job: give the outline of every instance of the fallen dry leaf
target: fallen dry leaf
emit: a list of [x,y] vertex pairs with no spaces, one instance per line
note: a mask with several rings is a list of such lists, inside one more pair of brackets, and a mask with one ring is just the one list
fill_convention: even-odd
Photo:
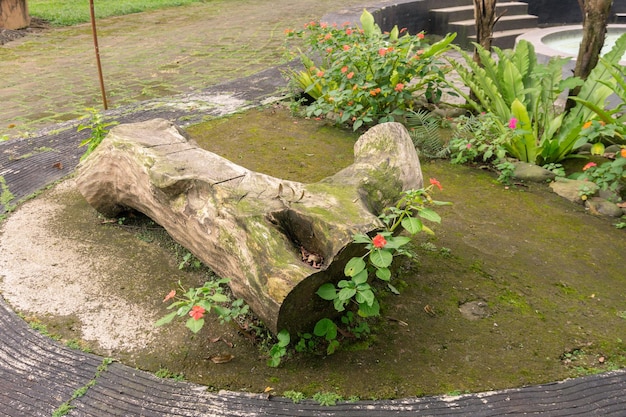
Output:
[[219,355],[211,356],[209,359],[214,363],[219,364],[223,363],[227,363],[231,361],[235,358],[235,356],[231,354],[222,354],[224,355]]

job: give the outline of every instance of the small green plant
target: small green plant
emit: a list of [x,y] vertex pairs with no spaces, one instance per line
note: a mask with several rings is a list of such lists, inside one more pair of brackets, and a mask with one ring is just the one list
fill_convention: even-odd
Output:
[[223,284],[227,284],[230,280],[226,278],[222,278],[214,281],[207,281],[202,287],[185,290],[180,281],[178,284],[182,294],[180,297],[177,297],[177,290],[171,290],[164,299],[164,302],[175,299],[167,308],[176,310],[158,320],[154,326],[161,326],[169,323],[176,317],[189,317],[186,322],[186,327],[196,334],[205,324],[204,315],[212,310],[216,312],[221,323],[228,322],[242,315],[248,314],[249,306],[244,304],[243,300],[239,299],[231,302],[230,297],[224,293]]
[[338,401],[342,401],[343,397],[336,393],[328,392],[319,392],[313,395],[313,400],[317,402],[323,406],[335,406]]
[[82,160],[85,158],[95,150],[106,136],[108,133],[109,127],[118,124],[118,122],[105,122],[104,117],[100,112],[93,108],[88,108],[87,110],[90,114],[87,122],[79,125],[77,131],[79,132],[85,129],[90,129],[91,133],[90,136],[82,141],[79,146],[87,146],[87,150],[80,159]]
[[406,124],[413,142],[420,155],[429,158],[444,158],[448,156],[449,152],[449,147],[445,146],[440,134],[441,122],[440,118],[435,117],[428,111],[421,109],[417,111],[407,111],[406,118]]
[[543,168],[548,170],[555,174],[556,177],[565,177],[566,175],[565,170],[562,164],[558,163],[551,163],[543,165]]
[[277,334],[277,342],[271,348],[269,352],[270,358],[267,363],[269,367],[278,367],[281,362],[282,358],[287,354],[287,347],[290,342],[290,335],[288,331],[284,329]]
[[283,393],[282,395],[286,398],[290,399],[295,404],[297,404],[304,400],[306,397],[303,393],[298,391],[289,390],[284,392]]
[[0,176],[0,204],[4,206],[5,211],[10,211],[14,208],[11,202],[15,197],[10,191],[3,176]]
[[[436,58],[448,50],[456,34],[451,34],[433,45],[427,45],[422,32],[412,37],[403,29],[393,28],[390,33],[382,33],[371,14],[365,10],[361,16],[361,28],[355,27],[320,24],[315,22],[307,24],[304,31],[286,30],[287,37],[303,37],[311,52],[300,53],[304,71],[290,73],[292,83],[315,100],[306,107],[306,115],[310,117],[334,116],[339,124],[351,125],[355,130],[361,127],[389,121],[402,120],[407,112],[415,106],[414,92],[424,96],[432,102],[438,101],[441,95],[440,85],[444,76],[444,68],[438,65]],[[316,57],[321,57],[321,63],[315,63]]]
[[495,115],[491,113],[482,113],[477,115],[465,115],[459,116],[456,120],[454,133],[449,143],[449,147],[451,162],[455,164],[460,164],[476,162],[490,162],[504,159],[506,155],[506,151],[504,144],[507,140],[507,136],[510,132],[502,129],[499,121]]
[[[426,188],[405,191],[396,205],[383,210],[379,217],[384,228],[373,237],[361,234],[354,235],[354,243],[365,245],[365,252],[362,256],[354,257],[347,262],[344,269],[345,278],[336,284],[330,283],[323,284],[316,293],[323,299],[333,302],[335,310],[342,312],[350,305],[355,307],[360,318],[379,316],[380,305],[373,288],[369,282],[372,276],[385,283],[390,292],[400,293],[391,282],[392,274],[390,267],[395,256],[402,255],[411,257],[412,253],[404,247],[412,240],[409,236],[399,235],[400,229],[411,235],[423,232],[434,234],[432,230],[422,222],[422,219],[437,223],[442,219],[429,205],[446,205],[450,203],[433,200],[431,195],[435,187],[442,189],[440,182],[434,178],[430,178],[430,185]],[[316,323],[313,333],[328,342],[327,353],[332,355],[339,345],[337,325],[331,319],[323,318]],[[361,333],[366,332],[366,327],[361,327]]]
[[159,378],[166,379],[172,379],[176,381],[184,381],[184,374],[180,373],[174,373],[170,371],[166,368],[160,368],[159,370],[155,372],[155,376]]
[[180,270],[184,269],[185,267],[189,266],[193,269],[199,269],[202,265],[201,261],[199,260],[189,252],[187,252],[183,257],[181,262],[179,263],[178,268]]
[[511,161],[505,160],[500,160],[495,166],[499,173],[497,181],[503,184],[510,184],[512,179],[514,175],[515,165]]
[[583,168],[583,172],[572,176],[579,180],[587,180],[596,184],[601,190],[611,191],[616,197],[626,184],[626,147],[615,155],[615,159],[604,163],[598,166],[595,162],[588,162]]

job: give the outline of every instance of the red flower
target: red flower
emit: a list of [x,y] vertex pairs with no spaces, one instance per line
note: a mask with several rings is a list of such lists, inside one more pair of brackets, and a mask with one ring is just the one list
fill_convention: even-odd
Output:
[[400,83],[399,83],[395,86],[394,90],[398,92],[401,92],[403,90],[404,86],[404,84]]
[[350,50],[350,46],[348,45],[344,45],[343,48],[344,51],[346,51]]
[[201,319],[206,311],[204,308],[198,305],[194,305],[189,313],[189,314],[194,320],[198,320]]
[[439,190],[442,190],[442,186],[440,182],[436,179],[434,178],[430,178],[430,184],[435,186],[439,188]]
[[352,33],[352,29],[348,28],[347,28],[345,32],[347,36],[348,35],[351,35]]
[[324,40],[328,40],[332,38],[332,34],[330,33],[329,33],[324,36]]
[[169,300],[174,298],[176,294],[176,290],[171,290],[166,296],[163,300],[163,302],[165,302]]
[[341,70],[342,73],[346,73],[348,71],[348,67],[347,66],[343,66],[341,69]]
[[387,243],[386,239],[381,234],[377,234],[372,240],[373,246],[380,249],[384,247]]
[[380,48],[378,52],[380,56],[384,57],[388,51],[388,50],[384,48]]
[[324,71],[320,71],[322,70],[318,71],[316,75],[318,76],[316,77],[320,77],[320,78],[324,76]]
[[592,167],[598,166],[597,165],[597,164],[593,162],[590,162],[586,164],[582,169],[582,171],[585,171]]
[[417,38],[421,40],[422,39],[424,39],[425,35],[423,33],[419,33],[415,36],[417,36]]
[[346,79],[352,79],[354,75],[354,72],[349,72],[351,73],[348,73],[346,77],[348,78]]

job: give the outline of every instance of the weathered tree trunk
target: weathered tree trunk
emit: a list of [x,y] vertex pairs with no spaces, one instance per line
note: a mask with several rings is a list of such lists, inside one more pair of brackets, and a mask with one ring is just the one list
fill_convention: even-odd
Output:
[[[574,75],[585,81],[598,62],[601,50],[605,41],[608,21],[613,1],[611,0],[579,0],[579,3],[583,17],[583,37],[580,45],[575,68]],[[572,100],[568,100],[566,110],[571,109],[576,103]],[[580,91],[580,86],[570,92],[570,96],[576,96]]]
[[[474,0],[474,10],[476,34],[477,43],[487,50],[491,50],[493,35],[493,29],[496,22],[496,0]],[[474,56],[474,61],[480,64],[480,57],[475,49]]]
[[30,25],[30,18],[28,10],[27,0],[0,0],[0,29],[4,29],[13,30],[25,28]]
[[[370,233],[381,226],[378,216],[381,209],[396,202],[403,190],[422,187],[422,178],[419,160],[410,138],[402,125],[395,123],[380,124],[362,136],[355,145],[355,161],[351,166],[317,183],[307,184],[284,180],[248,170],[199,147],[188,139],[172,124],[160,118],[145,122],[114,127],[100,146],[79,166],[77,180],[79,190],[90,204],[103,214],[111,217],[128,208],[142,212],[164,227],[170,235],[221,276],[231,278],[230,286],[235,296],[243,298],[274,333],[285,328],[291,332],[310,330],[309,326],[324,316],[333,313],[331,305],[314,294],[322,283],[341,280],[346,261],[362,251],[362,245],[352,245],[352,236],[356,233]],[[303,254],[313,256],[313,263],[303,262]]]

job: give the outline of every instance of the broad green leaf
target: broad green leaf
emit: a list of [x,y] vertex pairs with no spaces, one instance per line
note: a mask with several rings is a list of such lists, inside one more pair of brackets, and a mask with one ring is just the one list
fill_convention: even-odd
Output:
[[170,323],[177,315],[177,312],[175,311],[168,314],[155,322],[154,326],[157,327]]
[[362,304],[366,304],[371,307],[375,300],[375,297],[373,291],[369,288],[359,292],[355,298],[357,302],[361,305]]
[[337,328],[334,322],[327,318],[323,318],[317,322],[314,328],[314,334],[319,337],[324,337],[328,340],[336,339],[337,333]]
[[193,318],[189,318],[186,323],[186,327],[190,329],[193,333],[197,333],[203,326],[204,324],[204,320],[205,319],[201,318],[197,320]]
[[376,270],[376,277],[384,281],[389,281],[391,277],[391,271],[387,268],[380,268]]
[[366,264],[364,260],[358,257],[354,257],[349,260],[346,264],[344,270],[344,274],[349,277],[352,277],[359,273],[366,268]]
[[434,210],[427,208],[420,208],[422,209],[418,209],[418,215],[423,218],[433,222],[440,223],[441,219],[440,215],[435,212]]
[[366,235],[362,234],[355,234],[353,237],[354,244],[355,243],[371,243],[371,239]]
[[284,347],[288,346],[290,342],[290,336],[289,332],[285,329],[283,329],[277,334],[278,344],[279,346]]
[[325,300],[333,300],[337,297],[337,293],[336,289],[334,285],[330,283],[326,283],[321,286],[320,287],[316,293],[320,297]]
[[371,35],[375,33],[376,26],[375,21],[373,15],[364,9],[362,14],[360,18],[361,26],[363,30],[366,37],[370,37]]
[[386,249],[397,249],[407,244],[411,241],[411,238],[404,236],[397,236],[395,237],[390,237],[387,239],[387,243],[385,246]]
[[393,255],[389,252],[385,250],[377,249],[371,252],[369,258],[371,263],[377,268],[385,268],[392,264],[393,259]]
[[380,313],[380,307],[378,302],[375,298],[374,301],[371,306],[366,303],[359,304],[359,308],[358,312],[359,316],[364,317],[369,317],[378,316]]
[[402,220],[401,224],[404,229],[409,233],[413,235],[421,231],[422,231],[423,225],[423,224],[420,219],[419,219],[415,217],[407,217]]
[[337,297],[339,300],[346,301],[352,298],[356,293],[356,289],[354,288],[343,288],[337,293]]
[[394,42],[398,40],[399,32],[397,25],[395,25],[389,34],[389,40],[392,42]]
[[353,283],[357,286],[366,282],[368,278],[368,274],[367,270],[362,270],[362,271],[353,277],[352,278]]
[[229,297],[221,293],[216,293],[209,297],[213,300],[212,301],[217,303],[222,302],[227,302],[229,301]]

